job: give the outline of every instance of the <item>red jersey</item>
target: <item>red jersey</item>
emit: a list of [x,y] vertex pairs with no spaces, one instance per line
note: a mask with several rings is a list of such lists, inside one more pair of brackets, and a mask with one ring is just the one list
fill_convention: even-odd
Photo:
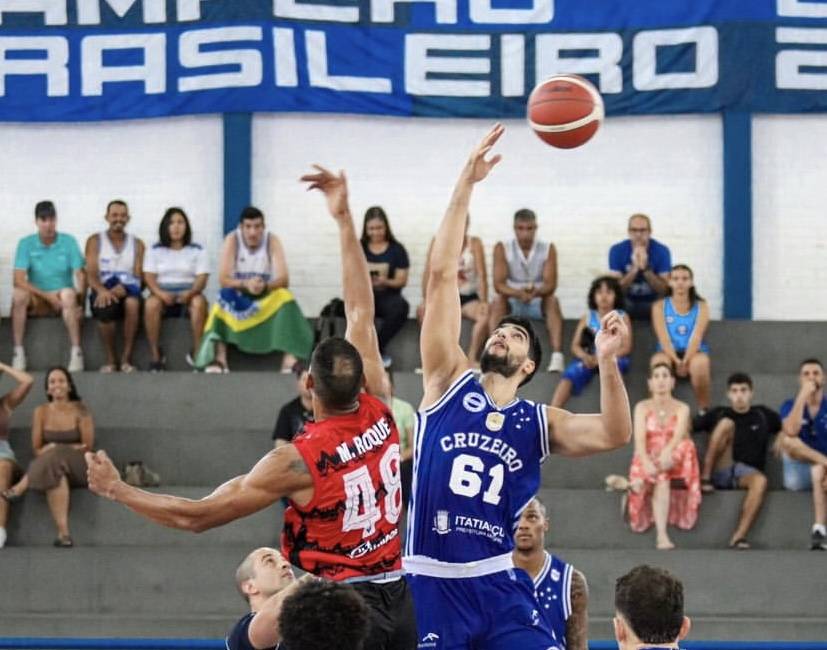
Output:
[[313,478],[314,495],[310,502],[301,507],[292,501],[285,512],[281,543],[282,551],[292,564],[313,574],[336,580],[401,570],[401,542],[397,525],[402,509],[399,435],[389,407],[376,397],[363,393],[359,397],[359,408],[353,413],[332,417],[316,423],[306,423],[304,431],[291,441],[306,463]]

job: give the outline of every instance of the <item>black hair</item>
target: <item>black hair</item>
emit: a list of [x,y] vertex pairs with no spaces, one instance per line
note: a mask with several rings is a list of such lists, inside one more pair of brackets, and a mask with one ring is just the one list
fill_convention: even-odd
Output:
[[241,212],[239,218],[239,224],[243,223],[246,220],[251,220],[260,219],[264,220],[264,215],[261,210],[254,206],[246,206]]
[[279,628],[283,645],[288,648],[300,648],[304,650],[328,650],[333,647],[342,650],[361,650],[369,627],[369,612],[364,599],[351,585],[324,580],[305,582],[284,600],[279,618]]
[[81,398],[78,393],[72,376],[68,369],[62,366],[53,366],[46,371],[44,378],[44,389],[46,393],[48,401],[52,402],[52,397],[48,392],[48,385],[49,377],[53,372],[58,371],[63,373],[69,385],[69,401],[81,402]]
[[53,202],[49,200],[44,200],[37,203],[34,208],[35,220],[39,219],[54,218],[56,215],[56,210]]
[[530,209],[526,208],[522,208],[515,212],[513,220],[516,221],[536,221],[536,215],[534,211]]
[[[689,290],[689,296],[690,306],[694,306],[696,302],[705,300],[697,293],[694,283],[694,274],[691,268],[685,264],[677,264],[672,267],[671,272],[678,270],[682,270],[688,272],[693,283]],[[671,285],[668,289],[667,295],[671,297],[672,295]]]
[[618,279],[612,276],[605,275],[597,278],[592,282],[589,290],[587,299],[589,309],[593,310],[597,310],[595,295],[602,285],[613,292],[615,297],[613,309],[618,310],[625,308],[623,292]]
[[681,581],[664,569],[643,565],[639,565],[617,580],[615,591],[615,609],[624,618],[640,641],[646,644],[664,644],[676,642],[680,633],[684,617],[684,595]]
[[817,365],[823,369],[823,364],[819,359],[815,358],[808,358],[804,360],[799,364],[799,370],[806,365],[812,364]]
[[727,386],[729,387],[736,384],[745,384],[749,386],[750,390],[754,389],[753,388],[753,382],[751,378],[748,374],[741,372],[735,372],[728,377],[727,382]]
[[650,366],[649,371],[647,377],[650,378],[653,376],[655,370],[660,367],[666,368],[671,376],[674,378],[676,378],[675,370],[671,363],[660,361]]
[[172,242],[169,233],[169,228],[172,218],[176,214],[180,214],[183,218],[185,222],[185,231],[183,239],[183,245],[187,246],[191,243],[192,235],[190,222],[187,215],[183,209],[179,207],[170,207],[165,212],[160,223],[158,232],[161,245],[165,247],[170,247]]
[[363,363],[359,352],[351,343],[340,337],[330,337],[321,342],[314,350],[311,358],[310,371],[313,381],[313,390],[325,407],[336,410],[349,408],[353,405],[362,387],[363,371]]
[[383,208],[379,206],[372,206],[367,209],[364,216],[362,233],[360,241],[363,246],[367,246],[370,241],[367,232],[367,225],[369,221],[376,219],[381,220],[385,226],[387,241],[391,244],[397,244],[398,242],[391,229],[387,215]]
[[542,356],[542,351],[539,339],[530,321],[526,319],[512,315],[508,315],[499,321],[497,328],[509,324],[517,326],[525,330],[528,334],[529,349],[528,350],[528,356],[534,363],[534,370],[522,380],[520,386],[527,384],[533,377],[539,368]]
[[106,209],[106,213],[108,216],[109,211],[113,205],[120,205],[127,209],[128,212],[128,207],[127,203],[123,200],[119,199],[115,199],[108,202]]

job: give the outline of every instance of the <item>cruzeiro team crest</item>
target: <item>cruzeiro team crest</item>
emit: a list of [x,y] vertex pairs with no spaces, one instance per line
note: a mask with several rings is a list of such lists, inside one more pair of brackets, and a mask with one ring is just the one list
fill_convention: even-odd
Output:
[[434,518],[434,525],[433,530],[441,535],[450,533],[451,531],[449,520],[449,514],[447,510],[438,510],[436,515]]

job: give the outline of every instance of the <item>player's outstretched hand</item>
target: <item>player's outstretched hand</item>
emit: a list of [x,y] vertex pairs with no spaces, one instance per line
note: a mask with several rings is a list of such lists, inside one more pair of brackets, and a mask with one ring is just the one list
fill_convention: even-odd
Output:
[[303,175],[300,180],[308,184],[307,191],[319,189],[325,196],[331,215],[338,220],[350,217],[348,202],[347,180],[343,169],[337,175],[321,166],[314,163],[313,167],[318,171]]
[[89,452],[84,453],[87,466],[87,472],[88,488],[94,493],[108,498],[112,498],[115,486],[120,482],[120,475],[117,469],[104,450],[100,450],[95,453]]
[[628,329],[624,321],[620,316],[617,311],[613,310],[604,316],[601,320],[601,326],[596,338],[596,350],[598,359],[607,358],[616,356],[628,334]]
[[496,123],[470,155],[466,168],[469,174],[470,180],[474,183],[478,182],[484,179],[493,168],[501,159],[501,155],[497,154],[488,159],[486,157],[504,132],[505,128],[501,123]]

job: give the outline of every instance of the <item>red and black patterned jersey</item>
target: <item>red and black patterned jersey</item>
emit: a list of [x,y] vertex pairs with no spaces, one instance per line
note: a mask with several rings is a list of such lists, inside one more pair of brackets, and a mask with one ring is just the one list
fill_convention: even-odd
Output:
[[359,408],[353,413],[331,417],[320,422],[306,424],[304,430],[292,442],[306,463],[313,477],[314,494],[310,502],[301,507],[292,501],[285,512],[281,543],[283,552],[292,564],[313,574],[336,580],[380,574],[401,569],[401,544],[397,525],[402,511],[399,435],[389,407],[376,397],[363,393],[359,397]]

